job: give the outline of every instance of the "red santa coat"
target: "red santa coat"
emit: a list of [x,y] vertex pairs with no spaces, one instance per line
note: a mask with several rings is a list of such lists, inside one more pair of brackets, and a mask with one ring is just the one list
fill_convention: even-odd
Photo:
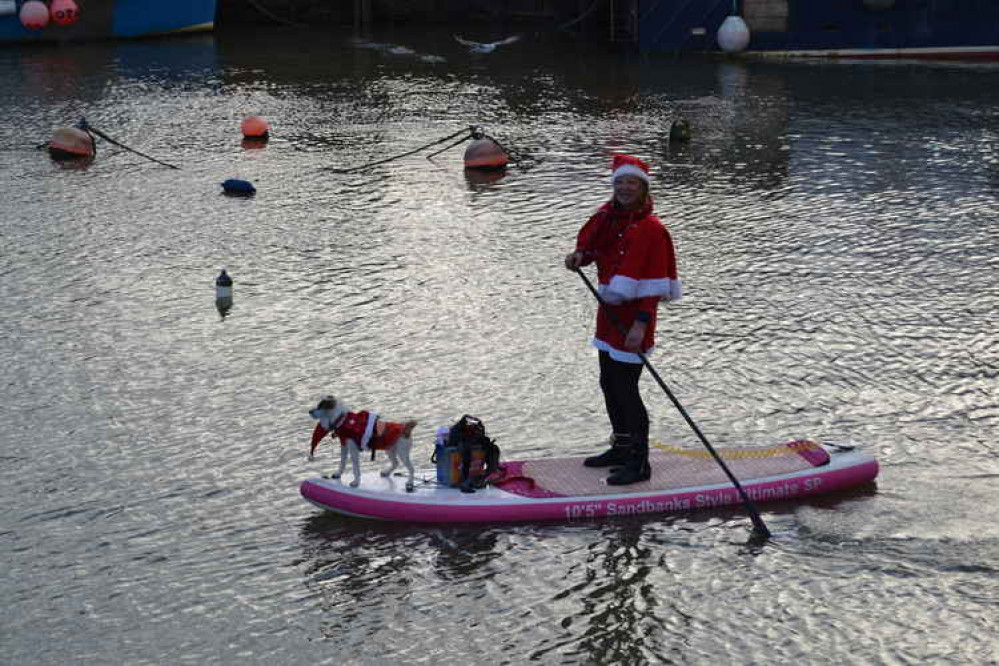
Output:
[[[391,448],[404,433],[406,428],[405,423],[378,420],[378,413],[365,410],[358,412],[347,412],[332,431],[333,435],[339,438],[342,446],[346,446],[348,440],[352,440],[363,450],[382,450]],[[313,434],[310,451],[314,452],[319,442],[329,431],[320,424],[316,424]]]
[[[576,250],[582,253],[584,265],[596,261],[598,277],[598,292],[627,333],[637,317],[648,321],[641,347],[644,353],[650,352],[654,345],[659,300],[679,300],[683,293],[678,275],[674,246],[670,234],[657,217],[652,214],[652,199],[648,196],[642,209],[634,211],[619,210],[612,201],[604,204],[581,229],[577,237]],[[593,345],[609,353],[613,359],[624,362],[641,363],[639,355],[625,349],[625,334],[620,331],[608,315],[605,306],[599,306]]]

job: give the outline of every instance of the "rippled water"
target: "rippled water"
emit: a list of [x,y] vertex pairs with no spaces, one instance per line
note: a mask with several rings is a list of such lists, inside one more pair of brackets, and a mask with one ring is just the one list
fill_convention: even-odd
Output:
[[[288,33],[0,51],[0,104],[8,121],[0,125],[2,371],[0,661],[12,664],[461,663],[878,663],[991,663],[997,659],[996,392],[999,251],[994,225],[999,182],[997,68],[990,65],[763,63],[628,58],[534,35],[487,56],[469,56],[445,30],[397,31],[359,39],[327,29],[313,34]],[[431,430],[469,412],[482,418],[509,459],[590,453],[607,432],[588,341],[595,307],[583,285],[559,265],[583,219],[607,196],[610,152],[634,152],[654,163],[656,207],[675,235],[687,298],[665,310],[654,363],[714,445],[763,445],[805,436],[855,442],[883,465],[876,487],[799,503],[761,505],[774,539],[750,544],[748,518],[739,510],[672,517],[476,528],[393,526],[323,515],[298,497],[297,483],[332,466],[332,452],[309,464],[307,409],[326,391],[385,414],[420,418],[426,464]],[[463,174],[460,146],[427,160],[424,153],[351,174],[336,171],[427,145],[477,123],[522,158],[498,179]],[[118,142],[182,168],[167,169],[104,141],[89,167],[60,166],[35,147],[81,116]],[[646,383],[655,438],[692,447],[700,445],[653,382]],[[239,121],[253,113],[270,120],[274,137],[261,150],[240,145]],[[236,278],[234,305],[224,319],[214,305],[213,279],[222,265]],[[222,196],[224,178],[248,178],[259,190],[251,200]],[[669,145],[668,124],[682,114],[694,127],[690,145]]]

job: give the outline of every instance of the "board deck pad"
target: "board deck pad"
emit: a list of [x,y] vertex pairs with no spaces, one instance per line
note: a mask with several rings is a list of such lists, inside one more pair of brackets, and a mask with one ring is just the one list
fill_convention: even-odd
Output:
[[[707,450],[693,450],[653,443],[649,455],[652,475],[650,480],[631,484],[625,487],[607,485],[606,480],[610,469],[584,467],[581,458],[552,458],[502,464],[505,469],[503,477],[492,484],[508,492],[525,497],[575,497],[677,489],[727,483],[729,478]],[[816,442],[801,440],[763,449],[730,448],[719,451],[719,455],[736,478],[743,481],[799,471],[826,464],[829,460],[828,453]]]

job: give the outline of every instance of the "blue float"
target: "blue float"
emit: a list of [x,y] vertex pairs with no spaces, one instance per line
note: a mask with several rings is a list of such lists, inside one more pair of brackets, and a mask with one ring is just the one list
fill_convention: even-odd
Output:
[[239,195],[255,195],[256,189],[252,183],[246,180],[234,179],[228,179],[222,182],[222,187],[225,193]]

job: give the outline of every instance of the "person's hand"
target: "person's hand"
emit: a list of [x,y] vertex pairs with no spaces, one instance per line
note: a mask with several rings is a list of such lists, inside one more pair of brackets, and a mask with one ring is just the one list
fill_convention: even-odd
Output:
[[565,267],[569,270],[576,270],[582,265],[583,255],[581,251],[574,251],[574,252],[567,254],[565,258]]
[[646,322],[635,321],[632,325],[627,334],[624,343],[625,348],[630,351],[641,351],[641,345],[644,338],[647,326]]

